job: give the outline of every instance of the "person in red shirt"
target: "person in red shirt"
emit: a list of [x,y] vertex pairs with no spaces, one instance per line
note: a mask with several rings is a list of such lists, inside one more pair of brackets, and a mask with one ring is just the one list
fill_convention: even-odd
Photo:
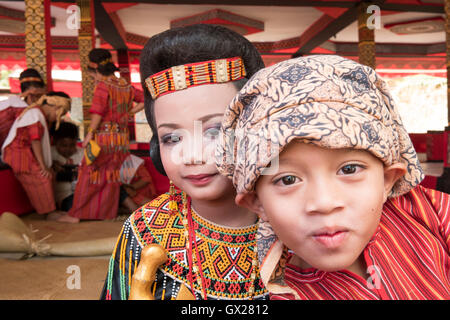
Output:
[[[111,201],[111,199],[119,199],[120,183],[120,168],[124,160],[129,154],[129,143],[128,120],[130,112],[136,113],[144,108],[144,97],[142,91],[137,90],[123,78],[117,78],[114,73],[119,70],[111,60],[111,54],[108,50],[98,48],[92,50],[89,54],[89,61],[90,70],[97,81],[90,110],[91,118],[90,124],[82,144],[85,149],[92,139],[100,146],[101,150],[98,156],[93,163],[88,165],[84,158],[79,168],[78,175],[78,181],[75,188],[73,206],[63,220],[67,222],[76,223],[80,220],[97,220],[112,219],[116,217],[118,212],[118,201]],[[133,107],[133,102],[139,103]]]
[[423,175],[416,153],[386,84],[373,69],[332,54],[287,60],[260,71],[244,86],[226,110],[222,126],[222,139],[216,152],[219,171],[232,179],[237,190],[236,203],[257,213],[261,219],[257,237],[261,277],[273,300],[297,299],[450,299],[450,195],[419,186]]
[[40,214],[47,214],[47,218],[54,220],[60,217],[61,213],[56,210],[53,188],[53,181],[52,160],[48,127],[56,123],[55,130],[58,130],[61,117],[65,115],[70,109],[71,101],[69,96],[63,92],[50,92],[43,96],[36,102],[25,108],[15,121],[2,147],[2,161],[8,164],[23,187],[34,209]]
[[151,175],[144,165],[144,160],[141,158],[130,154],[124,162],[120,170],[120,176],[122,184],[120,188],[120,195],[119,202],[131,212],[133,212],[143,205],[150,201],[158,195],[156,192]]

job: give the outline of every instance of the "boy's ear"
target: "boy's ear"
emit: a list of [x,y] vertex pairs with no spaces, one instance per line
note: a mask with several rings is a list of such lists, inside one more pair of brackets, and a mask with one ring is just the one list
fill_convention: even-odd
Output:
[[396,182],[405,175],[406,171],[406,165],[403,163],[395,163],[387,167],[386,165],[384,168],[384,195],[386,201],[388,199],[387,198]]
[[235,199],[235,203],[240,206],[245,208],[257,214],[261,219],[266,220],[267,220],[267,218],[265,212],[257,195],[256,192],[251,192],[249,193],[240,193],[236,195]]

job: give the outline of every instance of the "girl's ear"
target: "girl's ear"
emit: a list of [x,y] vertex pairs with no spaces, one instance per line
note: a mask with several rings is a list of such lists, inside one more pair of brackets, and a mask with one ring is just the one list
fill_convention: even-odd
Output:
[[406,165],[403,163],[395,163],[387,167],[386,165],[384,168],[384,195],[385,201],[386,201],[395,183],[406,174]]
[[240,193],[236,195],[235,199],[235,203],[240,206],[245,208],[257,214],[262,219],[267,221],[267,217],[265,212],[257,195],[256,192],[252,192],[248,193]]

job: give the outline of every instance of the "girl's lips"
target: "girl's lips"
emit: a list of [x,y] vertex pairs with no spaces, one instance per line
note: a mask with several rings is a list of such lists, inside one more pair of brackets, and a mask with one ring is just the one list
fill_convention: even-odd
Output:
[[207,174],[189,175],[184,177],[184,178],[189,180],[190,182],[191,183],[197,186],[202,186],[207,184],[211,181],[213,177],[217,175],[219,173],[215,173],[213,174]]
[[312,235],[313,239],[323,246],[328,249],[334,249],[340,246],[348,237],[349,231],[343,228],[328,228],[319,230]]

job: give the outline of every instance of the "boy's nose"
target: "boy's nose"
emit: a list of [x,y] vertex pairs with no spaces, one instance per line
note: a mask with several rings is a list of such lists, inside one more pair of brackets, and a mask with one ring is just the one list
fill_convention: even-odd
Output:
[[333,181],[321,180],[323,181],[316,181],[308,183],[306,187],[307,192],[304,205],[307,214],[329,214],[334,212],[338,210],[343,207],[341,195],[339,188],[336,183],[331,182]]

